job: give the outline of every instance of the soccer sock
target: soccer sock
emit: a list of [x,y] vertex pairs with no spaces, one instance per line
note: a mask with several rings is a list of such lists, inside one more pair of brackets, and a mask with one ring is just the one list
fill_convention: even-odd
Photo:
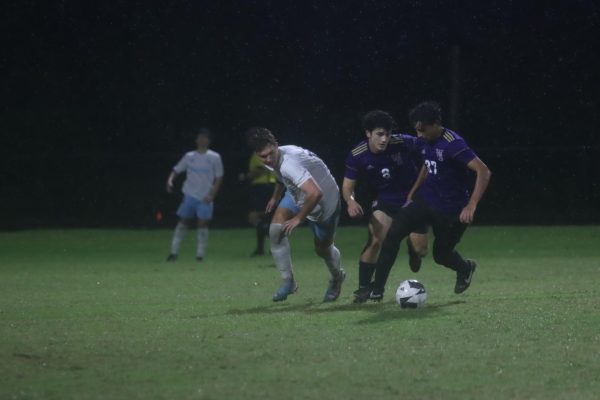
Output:
[[367,262],[359,261],[359,287],[364,287],[368,286],[371,282],[373,275],[375,271],[376,264]]
[[181,222],[179,222],[175,228],[172,240],[171,247],[171,254],[173,254],[177,255],[179,252],[180,246],[183,239],[187,230],[187,228],[185,224]]
[[205,251],[206,246],[208,241],[208,228],[197,228],[197,247],[196,256],[199,257],[204,257]]
[[400,246],[401,241],[393,237],[388,237],[383,243],[379,258],[376,264],[375,277],[375,281],[374,286],[383,292],[391,269],[396,259]]
[[326,249],[322,251],[318,251],[317,254],[324,260],[327,267],[330,273],[331,278],[333,279],[339,276],[341,269],[341,260],[340,251],[332,244]]
[[281,234],[282,224],[271,224],[270,227],[269,232],[271,247],[271,251],[275,264],[281,275],[282,279],[288,281],[293,279],[292,263],[291,258],[290,245],[287,236]]
[[439,254],[434,253],[434,258],[435,262],[448,268],[455,271],[467,271],[469,267],[463,257],[455,250],[441,257]]

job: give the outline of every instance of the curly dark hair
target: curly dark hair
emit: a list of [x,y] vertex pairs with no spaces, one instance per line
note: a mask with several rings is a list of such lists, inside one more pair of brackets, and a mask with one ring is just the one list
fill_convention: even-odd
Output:
[[363,129],[370,132],[377,128],[382,128],[389,131],[396,128],[396,123],[393,117],[388,113],[384,111],[380,110],[374,110],[369,112],[362,117],[362,123]]
[[278,144],[277,140],[270,130],[266,128],[260,127],[253,127],[246,131],[245,134],[248,146],[255,152],[259,151],[269,144],[276,145]]
[[438,102],[431,101],[427,101],[419,104],[412,109],[409,113],[409,120],[412,125],[414,125],[418,122],[429,124],[442,123],[442,111],[441,107]]

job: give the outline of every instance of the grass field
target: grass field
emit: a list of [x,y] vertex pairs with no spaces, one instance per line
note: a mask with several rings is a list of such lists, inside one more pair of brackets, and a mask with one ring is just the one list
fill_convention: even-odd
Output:
[[[365,238],[364,228],[340,228],[337,239],[349,275],[340,299],[334,304],[321,304],[327,281],[326,269],[311,252],[309,230],[300,227],[292,236],[294,265],[300,290],[281,305],[269,300],[280,279],[269,257],[249,259],[253,237],[251,230],[212,230],[206,261],[198,264],[193,257],[193,235],[188,236],[178,263],[165,263],[171,231],[70,230],[0,233],[0,399],[454,399],[599,399],[600,391],[600,227],[474,227],[468,230],[459,248],[465,255],[480,261],[471,289],[461,295],[453,294],[454,274],[426,259],[421,273],[411,274],[406,263],[405,246],[390,278],[384,302],[353,305],[351,294],[357,284],[357,259]],[[428,303],[423,310],[400,310],[392,299],[398,282],[408,278],[417,278],[428,288]]]

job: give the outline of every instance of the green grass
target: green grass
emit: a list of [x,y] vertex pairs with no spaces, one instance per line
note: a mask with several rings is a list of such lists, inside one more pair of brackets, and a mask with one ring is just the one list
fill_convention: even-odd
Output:
[[[171,231],[70,230],[0,233],[0,399],[410,399],[598,399],[600,387],[600,227],[474,227],[468,230],[460,246],[464,255],[480,261],[471,289],[462,295],[453,295],[454,274],[427,258],[419,275],[409,273],[404,250],[390,277],[385,300],[380,304],[352,305],[351,294],[357,284],[357,259],[367,232],[362,228],[340,228],[337,241],[349,276],[339,301],[333,304],[321,304],[327,280],[326,269],[310,249],[311,239],[307,228],[298,229],[292,236],[294,267],[301,290],[282,304],[275,304],[269,299],[280,281],[269,257],[249,258],[254,234],[249,230],[212,230],[206,262],[198,263],[193,259],[193,237],[189,234],[177,264],[165,263]],[[417,277],[427,287],[429,299],[424,310],[401,310],[392,300],[396,285],[404,279]]]

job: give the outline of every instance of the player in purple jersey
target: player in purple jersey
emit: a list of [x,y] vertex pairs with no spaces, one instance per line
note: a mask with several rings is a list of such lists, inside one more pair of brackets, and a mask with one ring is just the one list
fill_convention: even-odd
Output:
[[[391,115],[383,111],[375,110],[366,114],[363,118],[362,123],[367,139],[362,141],[351,150],[347,158],[342,190],[343,197],[347,204],[347,210],[350,217],[355,218],[363,216],[364,212],[361,206],[354,198],[354,191],[357,180],[365,181],[376,196],[372,206],[372,212],[368,227],[369,236],[359,260],[359,288],[354,293],[354,302],[361,303],[367,300],[372,290],[372,278],[383,241],[392,222],[392,217],[405,203],[418,174],[420,162],[420,149],[415,136],[391,133],[395,123]],[[415,228],[408,241],[409,257],[409,264],[412,271],[416,272],[420,269],[421,261],[427,250],[427,230],[425,225]]]
[[[469,287],[477,264],[471,260],[465,260],[455,249],[468,225],[472,223],[477,206],[489,183],[491,172],[458,134],[442,126],[441,107],[435,102],[424,102],[412,109],[409,115],[411,122],[423,143],[422,154],[424,162],[414,187],[415,197],[409,196],[409,203],[394,217],[377,262],[374,287],[371,298],[382,298],[386,281],[398,251],[398,243],[417,227],[426,224],[431,226],[435,239],[433,245],[433,257],[435,262],[456,272],[455,294],[462,293]],[[469,177],[470,170],[476,173],[474,188]]]

